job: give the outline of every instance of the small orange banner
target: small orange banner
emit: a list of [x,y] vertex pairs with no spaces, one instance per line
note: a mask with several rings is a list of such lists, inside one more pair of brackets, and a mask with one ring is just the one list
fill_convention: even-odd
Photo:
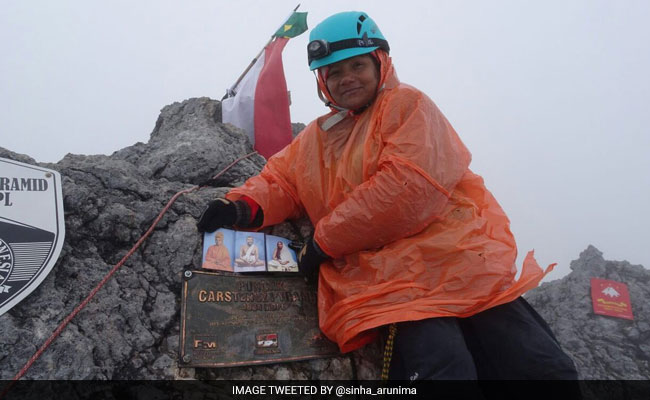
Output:
[[629,294],[627,286],[623,283],[603,279],[591,278],[591,294],[594,313],[604,315],[634,320],[633,316]]

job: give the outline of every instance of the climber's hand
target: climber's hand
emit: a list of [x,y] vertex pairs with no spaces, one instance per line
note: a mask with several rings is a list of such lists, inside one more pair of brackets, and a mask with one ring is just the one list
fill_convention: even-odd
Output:
[[230,227],[238,225],[244,221],[248,221],[250,217],[250,208],[244,201],[237,201],[233,202],[223,198],[218,199],[210,202],[202,214],[197,223],[197,228],[203,232],[212,232],[222,227]]
[[308,284],[317,284],[319,274],[320,264],[330,258],[318,245],[311,237],[302,248],[298,255],[298,267],[300,272],[304,277]]

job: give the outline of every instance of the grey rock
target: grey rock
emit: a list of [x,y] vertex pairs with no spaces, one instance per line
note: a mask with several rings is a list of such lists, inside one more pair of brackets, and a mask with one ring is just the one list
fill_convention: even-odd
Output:
[[7,149],[0,147],[0,158],[3,158],[12,160],[29,164],[36,164],[36,161],[32,158],[26,155],[21,154],[13,152]]
[[[146,145],[141,143],[118,151],[112,157],[130,162],[150,178],[164,178],[170,181],[194,184],[198,184],[212,177],[215,171],[220,171],[238,157],[253,152],[252,146],[241,130],[229,124],[221,124],[220,119],[221,109],[220,102],[206,98],[199,98],[169,105],[163,108],[152,133],[150,140]],[[243,179],[259,172],[264,164],[264,158],[256,154],[254,157],[244,160],[226,173],[221,181],[236,184],[243,183]]]
[[292,123],[292,136],[295,137],[306,127],[306,125],[302,123]]
[[[3,364],[0,380],[12,378],[56,328],[122,258],[147,229],[174,194],[204,182],[238,158],[252,152],[252,147],[242,130],[220,122],[220,102],[206,98],[196,98],[164,107],[148,142],[136,144],[118,151],[109,156],[68,154],[56,164],[38,164],[59,171],[62,176],[66,225],[66,239],[59,260],[47,278],[29,297],[0,317],[0,359]],[[112,277],[27,372],[25,379],[287,379],[298,379],[352,376],[352,368],[348,357],[309,361],[251,368],[198,369],[178,367],[181,273],[200,264],[203,240],[196,228],[196,221],[209,200],[224,195],[229,189],[261,171],[265,161],[260,155],[254,155],[240,162],[209,187],[183,195],[171,207],[145,242]],[[305,219],[275,226],[267,232],[301,241],[304,233],[311,233],[311,224]],[[0,148],[0,157],[37,165],[32,158]],[[294,134],[305,127],[301,124],[293,124]]]
[[[206,98],[195,98],[164,107],[148,142],[135,144],[109,155],[67,155],[56,164],[38,164],[58,170],[62,175],[66,228],[66,239],[58,262],[47,278],[29,297],[0,317],[0,379],[11,379],[56,328],[127,253],[132,246],[149,227],[174,194],[204,182],[236,159],[251,152],[252,148],[242,131],[220,121],[220,102]],[[213,369],[209,368],[178,368],[181,278],[182,270],[200,265],[202,245],[196,222],[206,204],[260,171],[266,161],[257,154],[242,161],[208,187],[182,195],[171,207],[146,241],[111,278],[27,372],[26,379],[158,379],[173,380],[259,379],[379,379],[381,371],[383,345],[378,341],[352,353],[331,358],[264,366]],[[545,284],[529,293],[527,298],[549,322],[562,344],[573,357],[584,379],[649,379],[650,305],[638,299],[647,299],[650,277],[646,269],[623,262],[606,261],[598,250],[590,245],[571,266],[573,271],[563,279]],[[620,280],[628,284],[634,305],[635,321],[596,316],[591,310],[589,280],[591,276]],[[307,218],[273,226],[266,232],[302,241],[314,232]],[[32,158],[0,148],[0,157],[37,165]],[[303,124],[293,124],[294,135],[303,128]]]
[[[602,253],[592,245],[580,254],[578,259],[571,262],[572,273],[559,280],[545,283],[527,293],[525,297],[550,325],[562,347],[573,358],[581,379],[600,380],[612,379],[643,380],[650,379],[650,357],[648,353],[650,338],[650,308],[646,300],[650,298],[650,272],[639,265],[632,265],[626,261],[609,261],[604,259]],[[591,278],[596,278],[612,280],[626,284],[629,291],[634,320],[598,315],[593,312],[591,293]]]

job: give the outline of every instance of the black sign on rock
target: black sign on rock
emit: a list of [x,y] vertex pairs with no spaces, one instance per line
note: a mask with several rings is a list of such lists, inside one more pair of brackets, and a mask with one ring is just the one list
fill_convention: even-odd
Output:
[[46,277],[56,262],[64,241],[65,229],[62,199],[61,177],[58,172],[40,167],[0,158],[0,316],[18,303],[34,290]]
[[183,277],[180,347],[180,365],[187,367],[226,367],[278,363],[339,355],[337,346],[323,335],[318,327],[317,304],[317,294],[315,288],[307,286],[302,277],[273,275],[253,276],[186,270]]

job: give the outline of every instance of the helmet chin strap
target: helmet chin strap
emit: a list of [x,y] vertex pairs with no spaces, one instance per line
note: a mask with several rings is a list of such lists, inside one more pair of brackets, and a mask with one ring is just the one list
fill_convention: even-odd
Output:
[[334,104],[330,101],[326,99],[322,92],[318,83],[318,76],[315,69],[314,72],[314,77],[315,75],[317,85],[316,86],[319,99],[323,102],[326,107],[330,107],[335,109],[338,111],[349,111],[348,109],[338,106]]
[[327,131],[333,126],[344,119],[348,116],[349,110],[342,107],[336,105],[326,99],[322,92],[318,83],[318,77],[315,70],[314,74],[316,78],[316,87],[318,96],[325,106],[329,108],[335,108],[338,112],[325,120],[321,127],[322,131]]

